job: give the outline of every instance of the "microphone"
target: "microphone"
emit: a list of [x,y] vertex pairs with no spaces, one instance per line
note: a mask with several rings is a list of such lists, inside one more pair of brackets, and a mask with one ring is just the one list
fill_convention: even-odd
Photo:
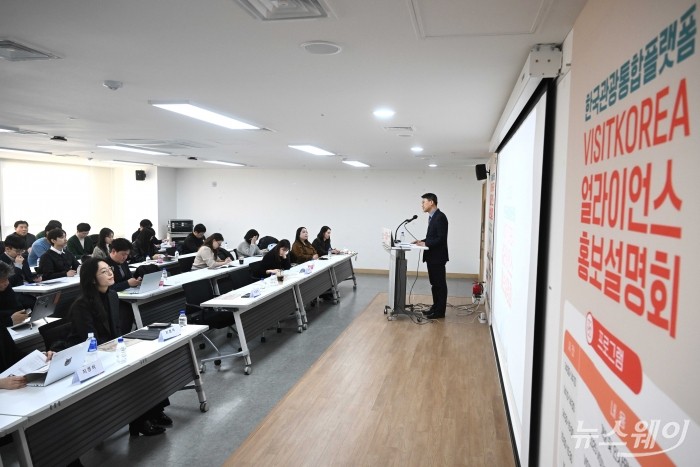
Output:
[[402,226],[413,221],[414,220],[419,216],[415,215],[412,218],[404,220],[403,222],[399,224],[399,225],[396,229],[394,236],[394,240],[397,241],[398,241],[398,232],[401,227]]

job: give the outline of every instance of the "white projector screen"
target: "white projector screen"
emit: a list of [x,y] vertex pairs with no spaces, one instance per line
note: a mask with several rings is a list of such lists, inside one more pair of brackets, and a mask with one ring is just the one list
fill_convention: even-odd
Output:
[[527,467],[530,429],[533,359],[533,346],[540,206],[546,98],[545,93],[498,155],[496,191],[492,296],[492,327],[514,439],[521,465]]

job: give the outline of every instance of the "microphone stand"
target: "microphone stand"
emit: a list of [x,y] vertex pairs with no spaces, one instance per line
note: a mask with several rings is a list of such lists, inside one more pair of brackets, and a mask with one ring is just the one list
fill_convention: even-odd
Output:
[[[398,231],[402,226],[407,224],[410,221],[408,220],[404,220],[403,222],[399,224],[395,231],[394,238],[395,244],[398,240],[399,242],[398,235]],[[395,246],[394,244],[393,246]]]

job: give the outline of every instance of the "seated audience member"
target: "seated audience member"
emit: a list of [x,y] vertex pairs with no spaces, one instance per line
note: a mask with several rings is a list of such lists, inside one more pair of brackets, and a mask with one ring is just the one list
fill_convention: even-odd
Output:
[[283,239],[278,242],[274,248],[264,255],[264,257],[258,262],[251,263],[250,267],[251,275],[256,278],[264,278],[283,270],[287,270],[291,268],[291,263],[289,258],[290,244],[289,240]]
[[64,277],[71,277],[75,276],[80,265],[73,255],[64,249],[67,242],[65,231],[57,228],[48,232],[46,238],[51,244],[51,248],[41,256],[40,261],[39,270],[42,275],[43,280],[47,280]]
[[79,223],[76,228],[76,234],[69,238],[66,246],[66,250],[72,253],[74,257],[81,258],[86,255],[91,255],[93,251],[94,247],[92,240],[88,237],[92,226],[86,223]]
[[219,266],[227,264],[231,262],[231,258],[227,258],[224,260],[219,260],[218,253],[220,248],[224,241],[223,236],[219,233],[214,233],[207,238],[197,252],[192,267],[193,270]]
[[97,258],[105,258],[109,257],[110,247],[112,243],[114,236],[114,232],[110,229],[105,227],[100,230],[97,243],[92,252],[92,257]]
[[[0,326],[0,372],[3,372],[23,358],[24,356],[16,345],[9,332],[4,326]],[[0,389],[12,390],[16,389],[20,389],[26,386],[27,382],[25,376],[8,376],[10,377],[0,378]],[[45,352],[47,362],[52,358],[53,352]]]
[[14,223],[15,232],[9,235],[11,236],[18,237],[23,243],[22,249],[28,251],[31,249],[32,245],[36,239],[34,235],[28,232],[28,222],[23,220],[19,220]]
[[313,246],[308,240],[308,230],[304,227],[299,227],[296,232],[295,242],[292,246],[292,260],[296,263],[302,263],[314,259],[318,259],[319,256]]
[[[62,224],[60,221],[56,220],[51,220],[46,224],[48,225],[50,224],[54,226],[53,228],[62,228]],[[36,235],[36,239],[44,238],[50,229],[44,229],[44,231],[40,232]]]
[[157,259],[163,257],[164,255],[158,253],[158,248],[154,245],[155,232],[152,228],[146,227],[141,230],[136,239],[132,244],[131,257],[131,262],[136,263],[145,261],[148,256],[152,259]]
[[30,253],[28,257],[30,267],[36,267],[40,257],[47,251],[50,249],[51,245],[45,237],[48,232],[54,229],[58,228],[58,229],[62,228],[60,222],[53,220],[46,225],[43,234],[41,238],[37,234],[37,239],[32,245]]
[[10,284],[10,278],[14,273],[14,268],[4,262],[0,262],[0,326],[7,327],[21,323],[29,316],[26,311],[17,298],[17,296]]
[[239,257],[250,257],[263,254],[267,252],[267,250],[261,250],[256,244],[259,238],[259,234],[256,229],[251,229],[244,235],[244,241],[238,245],[237,250]]
[[[140,233],[143,229],[148,228],[153,229],[153,223],[148,219],[141,220],[139,229],[132,234],[132,242],[136,241]],[[152,242],[154,245],[158,246],[163,242],[155,237],[155,228],[154,231]]]
[[[119,325],[119,299],[116,292],[110,289],[114,282],[114,275],[112,269],[105,261],[89,257],[82,266],[80,277],[80,288],[81,294],[72,305],[68,315],[72,325],[70,340],[75,343],[83,342],[87,339],[88,333],[92,332],[99,345],[112,340],[122,335]],[[141,433],[147,436],[161,434],[165,432],[163,425],[167,426],[172,425],[172,420],[163,413],[163,408],[170,403],[166,399],[130,423],[129,430],[131,436],[137,436]]]
[[23,285],[25,281],[29,283],[41,281],[41,276],[38,276],[31,271],[27,260],[23,257],[24,249],[24,245],[22,239],[12,235],[8,235],[5,240],[4,245],[4,252],[0,254],[0,260],[14,267],[15,271],[14,277],[11,281],[11,286]]
[[[1,261],[13,267],[14,273],[10,278],[10,287],[22,286],[25,282],[32,283],[41,281],[41,276],[35,275],[28,266],[28,263],[22,255],[23,251],[23,239],[10,235],[5,239],[4,246],[4,252],[0,254],[0,261]],[[23,308],[33,308],[36,302],[36,297],[29,294],[21,293],[16,293],[18,301]]]
[[323,226],[319,232],[316,238],[313,242],[312,245],[316,251],[319,256],[323,256],[328,254],[329,250],[334,254],[340,253],[339,251],[331,247],[331,243],[330,239],[331,233],[331,228],[327,226]]
[[182,245],[181,253],[185,254],[192,253],[196,253],[203,244],[206,231],[206,227],[201,223],[196,225],[191,233],[187,235]]
[[127,260],[131,250],[131,244],[126,238],[116,238],[112,243],[112,247],[108,257],[103,260],[113,268],[114,276],[114,283],[110,288],[115,291],[119,292],[128,288],[140,286],[141,280],[134,278],[128,266]]

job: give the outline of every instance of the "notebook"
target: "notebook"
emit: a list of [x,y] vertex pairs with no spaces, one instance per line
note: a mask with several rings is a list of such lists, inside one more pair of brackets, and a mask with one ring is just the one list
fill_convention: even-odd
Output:
[[145,274],[142,279],[141,285],[137,287],[126,289],[122,292],[129,294],[141,294],[153,291],[158,289],[162,274],[161,270],[156,272],[150,273]]
[[27,386],[40,387],[47,386],[63,378],[72,374],[82,367],[88,350],[89,340],[82,343],[68,348],[53,355],[51,361],[45,366],[25,375],[27,382]]

